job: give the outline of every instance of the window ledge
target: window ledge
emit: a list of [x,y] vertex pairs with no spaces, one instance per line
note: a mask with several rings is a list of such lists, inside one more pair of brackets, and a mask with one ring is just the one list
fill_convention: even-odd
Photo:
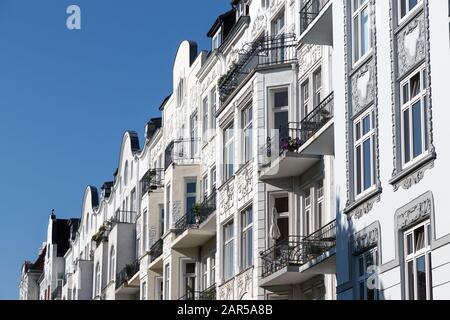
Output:
[[437,156],[435,152],[429,152],[426,156],[409,167],[405,168],[395,175],[392,178],[388,183],[394,186],[394,191],[398,191],[402,187],[407,190],[411,188],[414,185],[419,183],[424,177],[425,171],[434,167],[434,161],[436,160]]
[[367,214],[373,209],[373,205],[381,200],[382,187],[377,187],[373,190],[362,197],[347,205],[348,206],[344,209],[344,213],[347,214],[349,219],[354,218],[358,219]]

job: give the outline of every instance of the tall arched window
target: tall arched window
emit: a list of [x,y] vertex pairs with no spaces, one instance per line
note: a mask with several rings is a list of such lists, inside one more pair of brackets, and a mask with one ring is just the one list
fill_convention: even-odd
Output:
[[87,213],[86,223],[86,227],[85,231],[86,229],[86,234],[90,233],[89,232],[89,230],[90,224],[89,226],[90,222],[90,215],[91,214]]
[[100,265],[101,264],[97,263],[95,271],[95,296],[100,296],[101,290],[101,284]]
[[114,246],[112,246],[110,252],[109,268],[110,276],[110,281],[114,281],[115,279],[115,250]]

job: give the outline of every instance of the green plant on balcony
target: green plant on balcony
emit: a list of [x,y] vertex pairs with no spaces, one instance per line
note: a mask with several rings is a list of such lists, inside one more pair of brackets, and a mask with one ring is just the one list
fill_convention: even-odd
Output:
[[195,204],[194,204],[192,209],[194,214],[196,225],[200,224],[201,216],[201,212],[202,208],[201,204],[197,203]]

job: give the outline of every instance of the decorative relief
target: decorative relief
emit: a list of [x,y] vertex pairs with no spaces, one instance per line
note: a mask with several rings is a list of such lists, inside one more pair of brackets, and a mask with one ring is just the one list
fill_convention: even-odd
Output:
[[230,213],[230,209],[233,208],[234,204],[234,179],[232,179],[232,180],[228,182],[226,186],[220,191],[220,215],[226,217]]
[[380,231],[378,222],[376,222],[355,234],[351,238],[352,254],[357,255],[377,245],[379,240]]
[[413,185],[418,184],[424,177],[426,169],[427,170],[434,168],[434,160],[426,165],[420,168],[407,176],[397,183],[394,184],[394,191],[398,191],[401,187],[406,190],[410,189]]
[[252,30],[251,32],[252,38],[256,38],[257,35],[264,29],[266,25],[267,19],[265,15],[261,9],[258,9],[258,12],[256,17],[253,23]]
[[148,235],[149,233],[149,238],[148,242],[151,247],[157,240],[157,233],[156,226],[152,225],[153,226],[149,226],[149,230]]
[[373,208],[376,203],[380,202],[381,198],[381,197],[380,193],[378,195],[370,199],[365,201],[362,204],[351,211],[350,215],[352,218],[359,219],[370,212]]
[[253,190],[253,167],[252,165],[248,165],[242,172],[238,177],[238,191],[237,189],[238,195],[238,201],[240,201],[250,194]]
[[425,28],[425,17],[423,13],[413,20],[399,33],[397,41],[398,51],[398,59],[399,75],[400,77],[407,73],[407,72],[419,62],[426,58]]
[[223,285],[219,288],[219,300],[234,300],[234,285],[235,283],[234,278]]
[[399,230],[405,229],[421,221],[430,217],[434,212],[434,200],[432,192],[428,192],[414,200],[410,203],[397,211],[396,215],[397,221],[397,226]]
[[300,49],[299,54],[298,61],[299,59],[299,71],[300,75],[306,74],[308,70],[316,64],[322,57],[322,48],[323,47],[310,44],[306,45],[305,45]]
[[270,4],[270,13],[273,14],[283,5],[285,1],[283,0],[272,0]]
[[[211,84],[215,81],[217,77],[217,73],[216,70],[213,70],[202,84],[201,90],[203,94],[207,89],[208,89]],[[195,106],[197,106],[196,104]],[[199,94],[200,96],[200,93]]]
[[358,70],[358,72],[353,75],[351,79],[352,89],[352,111],[353,115],[355,115],[366,107],[374,101],[375,95],[374,76],[375,70],[374,59],[372,59]]
[[243,273],[237,277],[237,287],[238,297],[236,298],[240,299],[242,298],[244,294],[249,294],[247,295],[253,296],[253,268],[251,268]]

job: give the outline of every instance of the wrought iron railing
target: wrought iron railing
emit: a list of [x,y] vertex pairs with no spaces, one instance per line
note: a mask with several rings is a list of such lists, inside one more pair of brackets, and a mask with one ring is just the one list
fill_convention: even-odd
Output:
[[137,273],[139,272],[140,264],[138,259],[134,263],[126,265],[116,276],[116,282],[115,280],[116,289],[125,284]]
[[175,236],[177,237],[187,230],[193,228],[198,228],[212,213],[216,211],[216,204],[217,192],[214,191],[202,204],[195,206],[176,222],[174,227],[175,231]]
[[264,278],[288,266],[301,266],[305,264],[333,248],[336,244],[336,221],[334,221],[307,237],[300,237],[292,236],[285,240],[281,241],[272,247],[261,253],[262,263],[262,277]]
[[160,168],[161,169],[152,169],[148,170],[141,180],[141,193],[142,195],[146,194],[151,191],[163,187],[164,183],[164,169]]
[[297,62],[296,51],[296,38],[295,34],[283,34],[277,36],[267,37],[263,37],[251,43],[246,44],[239,52],[237,61],[228,73],[219,80],[219,90],[221,102],[225,102],[228,98],[243,81],[247,76],[259,67],[276,65]]
[[300,11],[300,33],[303,34],[311,24],[317,17],[325,6],[330,0],[308,0],[303,6]]
[[190,138],[188,139],[180,139],[170,142],[165,151],[165,171],[170,165],[175,164],[191,163],[195,161],[193,160],[198,160],[200,155],[200,138]]
[[200,292],[199,296],[199,300],[216,300],[216,295],[217,291],[215,283],[214,285],[213,285],[201,292]]
[[264,157],[262,164],[264,166],[269,165],[272,159],[277,157],[285,152],[285,151],[296,152],[333,118],[334,110],[334,93],[331,93],[312,111],[300,122],[291,122],[286,126],[281,126],[271,137],[267,137],[266,143],[262,146],[262,153]]
[[130,224],[134,224],[136,222],[137,212],[135,211],[116,211],[116,212],[113,217],[109,220],[110,223],[114,225],[118,223]]
[[51,299],[54,300],[61,300],[62,296],[62,286],[60,285],[59,284],[53,292],[52,291]]
[[163,251],[163,239],[160,239],[154,243],[149,250],[150,260],[152,262],[162,255]]

